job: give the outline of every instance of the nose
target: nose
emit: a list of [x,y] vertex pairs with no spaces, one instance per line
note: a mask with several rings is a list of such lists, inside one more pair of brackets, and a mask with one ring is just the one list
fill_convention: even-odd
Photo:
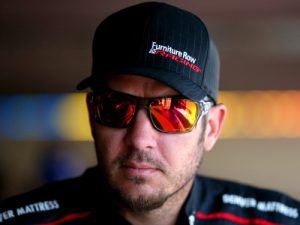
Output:
[[155,148],[157,145],[157,139],[159,135],[158,131],[155,130],[149,118],[145,109],[140,109],[138,111],[134,121],[131,127],[127,128],[127,132],[125,136],[125,141],[127,145],[136,149],[146,150]]

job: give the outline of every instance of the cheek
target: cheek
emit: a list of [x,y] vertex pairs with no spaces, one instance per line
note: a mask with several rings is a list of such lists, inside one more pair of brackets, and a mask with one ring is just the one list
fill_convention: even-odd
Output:
[[96,150],[97,157],[99,162],[106,164],[110,162],[121,152],[123,141],[122,141],[124,136],[122,130],[117,130],[109,128],[99,125],[95,125],[94,130],[94,139]]
[[179,170],[187,165],[191,165],[197,164],[201,157],[203,150],[202,144],[199,142],[200,134],[198,136],[198,132],[191,132],[189,133],[166,136],[164,142],[164,146],[160,146],[163,150],[162,152],[163,156],[169,164],[173,169],[177,168]]

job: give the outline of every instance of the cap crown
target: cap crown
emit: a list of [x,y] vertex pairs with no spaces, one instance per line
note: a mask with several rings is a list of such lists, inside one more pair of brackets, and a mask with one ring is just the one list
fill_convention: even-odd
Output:
[[187,97],[198,101],[206,95],[208,95],[216,102],[217,97],[219,73],[219,60],[217,52],[202,21],[194,15],[188,12],[173,6],[163,3],[149,2],[132,6],[124,9],[113,14],[104,20],[98,27],[95,33],[93,44],[93,59],[92,74],[91,79],[99,81],[115,74],[136,74],[153,78],[161,81],[172,87]]

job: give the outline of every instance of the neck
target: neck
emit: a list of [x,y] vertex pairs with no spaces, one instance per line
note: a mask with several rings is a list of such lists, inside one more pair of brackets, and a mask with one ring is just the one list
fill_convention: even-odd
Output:
[[193,181],[192,180],[188,183],[181,189],[173,195],[159,208],[152,210],[140,212],[134,211],[130,209],[124,207],[120,207],[120,211],[122,216],[133,225],[175,225],[179,215],[181,209],[191,189]]

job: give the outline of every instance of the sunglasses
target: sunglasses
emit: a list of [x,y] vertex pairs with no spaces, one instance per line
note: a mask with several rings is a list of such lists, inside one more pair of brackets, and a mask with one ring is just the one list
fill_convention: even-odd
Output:
[[91,96],[91,103],[93,116],[96,122],[109,127],[118,128],[125,128],[130,127],[133,123],[138,110],[142,108],[145,108],[152,124],[155,129],[161,132],[168,133],[182,133],[192,131],[200,117],[208,113],[208,111],[213,104],[212,102],[202,100],[198,102],[193,101],[182,96],[174,96],[147,98],[139,97],[109,89],[102,92],[93,92]]

